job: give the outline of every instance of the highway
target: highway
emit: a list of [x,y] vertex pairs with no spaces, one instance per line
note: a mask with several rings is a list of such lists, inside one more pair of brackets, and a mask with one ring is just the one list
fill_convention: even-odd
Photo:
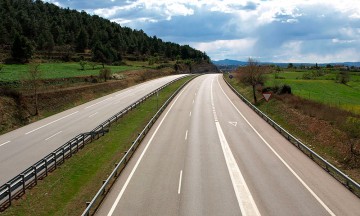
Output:
[[97,99],[57,114],[28,125],[0,136],[0,185],[2,185],[53,151],[77,135],[84,132],[88,132],[121,110],[152,91],[165,84],[183,75],[175,75],[149,81],[111,94]]
[[225,83],[220,75],[211,74],[201,76],[190,82],[171,103],[147,135],[95,214],[103,216],[120,215],[195,215],[272,215],[276,216],[303,215],[360,215],[360,200],[321,168],[279,134],[240,100]]

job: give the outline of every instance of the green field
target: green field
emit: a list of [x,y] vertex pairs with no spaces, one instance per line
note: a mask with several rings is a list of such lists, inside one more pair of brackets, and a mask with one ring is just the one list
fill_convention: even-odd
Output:
[[[99,76],[99,71],[102,67],[101,65],[97,65],[94,70],[88,63],[85,67],[85,70],[81,70],[80,63],[42,63],[40,66],[40,70],[43,74],[43,79],[50,79],[63,78],[85,76],[92,76],[90,75]],[[15,81],[23,79],[26,75],[29,69],[29,64],[13,64],[9,65],[5,64],[0,72],[0,81]],[[111,69],[113,73],[139,69],[142,67],[136,66],[130,66],[127,65],[123,66],[105,66]]]
[[287,71],[281,72],[277,75],[282,79],[275,79],[274,74],[269,74],[265,86],[280,86],[284,84],[290,85],[292,89],[292,93],[301,97],[323,103],[338,107],[356,113],[360,113],[360,73],[352,73],[350,76],[351,81],[346,85],[335,82],[336,72],[330,72],[322,76],[320,76],[310,80],[306,80],[302,79],[304,73],[308,73],[310,72],[305,70],[300,72],[292,71]]

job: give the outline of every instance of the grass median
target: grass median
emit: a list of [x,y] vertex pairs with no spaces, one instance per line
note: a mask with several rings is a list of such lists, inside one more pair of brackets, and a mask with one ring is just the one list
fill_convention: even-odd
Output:
[[130,147],[132,142],[137,136],[156,112],[158,108],[184,83],[192,77],[186,77],[174,83],[160,91],[157,98],[156,94],[135,109],[127,114],[110,128],[110,132],[104,136],[90,144],[76,154],[43,180],[38,182],[37,186],[27,191],[25,195],[18,200],[14,201],[11,207],[0,214],[5,216],[14,215],[79,215],[83,212],[86,206],[86,202],[90,201],[102,184],[102,180],[105,180],[114,168],[114,166],[121,158],[126,150]]

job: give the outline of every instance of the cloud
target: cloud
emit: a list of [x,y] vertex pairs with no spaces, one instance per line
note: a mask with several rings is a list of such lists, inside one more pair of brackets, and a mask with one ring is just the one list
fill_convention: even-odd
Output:
[[243,38],[245,39],[225,40],[217,40],[209,42],[201,42],[191,43],[192,46],[200,50],[202,50],[213,57],[213,60],[219,60],[227,58],[239,59],[240,58],[248,58],[253,46],[256,42],[256,39],[250,38]]
[[151,0],[91,0],[47,0],[62,6],[82,10],[107,18],[122,25],[137,29],[142,29],[149,35],[156,35],[164,40],[176,42],[182,44],[189,44],[208,53],[212,59],[229,58],[245,60],[250,56],[257,57],[261,61],[299,62],[304,61],[314,62],[347,60],[348,61],[360,61],[360,55],[355,51],[360,49],[360,0],[313,0],[309,1],[295,0],[225,0],[221,1],[215,0],[169,0],[165,1]]

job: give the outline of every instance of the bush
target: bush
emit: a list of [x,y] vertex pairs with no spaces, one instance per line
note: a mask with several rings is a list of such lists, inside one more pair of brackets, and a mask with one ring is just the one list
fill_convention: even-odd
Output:
[[115,66],[123,66],[127,65],[125,62],[121,61],[115,61],[117,62],[113,62],[112,65]]
[[85,70],[85,67],[87,63],[86,61],[82,61],[82,59],[79,63],[79,64],[81,68],[81,70]]
[[308,80],[312,79],[312,75],[309,73],[304,73],[302,78],[306,80]]
[[288,85],[283,85],[280,89],[279,94],[292,94],[291,87]]
[[291,87],[288,85],[283,85],[280,87],[276,85],[277,86],[271,87],[266,87],[262,89],[262,93],[267,92],[272,92],[278,94],[292,94]]
[[104,79],[105,83],[111,76],[111,69],[109,68],[104,68],[100,70],[99,75],[100,78]]
[[94,78],[90,81],[93,83],[98,83],[98,79],[96,78]]

